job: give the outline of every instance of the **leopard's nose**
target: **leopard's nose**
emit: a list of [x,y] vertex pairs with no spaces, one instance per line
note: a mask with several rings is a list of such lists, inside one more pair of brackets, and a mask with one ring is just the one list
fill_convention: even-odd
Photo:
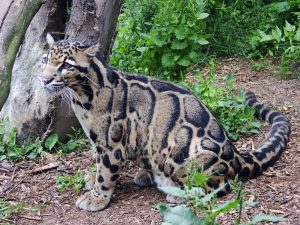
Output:
[[40,81],[45,85],[49,84],[50,83],[55,79],[53,78],[49,78],[39,77]]

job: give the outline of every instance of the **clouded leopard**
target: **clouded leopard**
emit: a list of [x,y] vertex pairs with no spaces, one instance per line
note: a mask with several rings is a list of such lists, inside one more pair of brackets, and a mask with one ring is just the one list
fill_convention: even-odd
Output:
[[[172,83],[141,75],[135,75],[119,71],[106,64],[99,55],[99,45],[86,46],[80,42],[74,41],[62,40],[55,42],[51,35],[46,35],[50,49],[48,53],[43,59],[43,72],[39,77],[42,85],[52,93],[65,94],[70,97],[73,109],[96,153],[97,172],[86,177],[86,188],[90,190],[80,197],[76,203],[77,207],[90,211],[97,211],[106,207],[109,203],[117,181],[120,175],[125,160],[131,160],[141,167],[142,171],[134,178],[134,182],[141,186],[155,185],[159,187],[170,186],[183,186],[186,175],[187,165],[193,160],[205,174],[210,174],[210,179],[205,183],[205,188],[210,191],[220,187],[219,196],[230,191],[228,180],[237,176],[246,179],[256,177],[279,159],[281,153],[286,147],[290,132],[290,124],[288,119],[283,115],[266,107],[257,101],[255,95],[251,92],[246,92],[246,101],[248,105],[257,109],[261,118],[272,123],[271,131],[267,134],[266,138],[254,152],[239,152],[229,139],[217,120],[207,108],[189,91]],[[167,196],[169,202],[175,201],[171,196]]]

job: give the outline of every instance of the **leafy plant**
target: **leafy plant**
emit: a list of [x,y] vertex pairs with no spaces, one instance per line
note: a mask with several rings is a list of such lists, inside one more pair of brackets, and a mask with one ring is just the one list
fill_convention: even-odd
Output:
[[0,198],[0,220],[3,219],[9,219],[14,215],[19,213],[23,211],[25,206],[21,203],[19,203],[8,201],[2,198]]
[[[9,219],[21,213],[26,210],[34,213],[38,213],[43,209],[46,207],[46,206],[42,204],[38,204],[32,208],[25,206],[25,204],[19,202],[9,201],[3,198],[0,198],[0,221],[2,220],[5,221],[9,221]],[[3,225],[5,225],[4,224],[0,222],[0,224]]]
[[25,159],[33,159],[39,156],[43,153],[43,150],[42,145],[40,139],[37,138],[34,143],[30,143],[22,145],[18,144],[17,141],[17,131],[15,127],[10,128],[11,126],[9,123],[9,119],[7,118],[0,122],[0,160],[4,160],[5,159],[9,160],[14,161]]
[[161,188],[163,192],[185,200],[187,204],[178,205],[174,207],[167,206],[166,204],[160,204],[155,207],[160,210],[160,211],[165,221],[161,225],[179,225],[183,224],[188,225],[217,225],[217,219],[218,215],[229,212],[233,210],[237,212],[237,218],[235,218],[235,224],[251,225],[259,222],[266,221],[278,222],[281,221],[285,221],[287,220],[280,217],[265,215],[257,215],[249,222],[244,222],[241,216],[241,210],[247,206],[252,207],[256,205],[252,200],[244,201],[247,197],[242,188],[242,182],[235,180],[232,184],[235,194],[234,198],[223,203],[219,203],[216,198],[216,194],[222,187],[208,194],[206,194],[203,187],[204,183],[208,178],[202,173],[198,171],[195,163],[192,163],[189,168],[187,180],[183,190],[176,187],[167,187]]
[[[17,130],[15,127],[11,127],[8,117],[0,122],[0,160],[6,159],[12,161],[16,161],[26,159],[34,159],[37,157],[42,155],[44,151],[43,149],[43,145],[42,141],[38,138],[33,143],[31,142],[22,145],[17,143]],[[51,151],[55,148],[59,148],[62,153],[68,153],[74,150],[74,149],[88,145],[88,142],[82,130],[73,128],[74,134],[67,134],[70,139],[67,143],[63,143],[59,141],[59,138],[57,134],[53,134],[48,137],[44,142],[44,146],[46,150]]]
[[123,70],[157,76],[164,79],[173,80],[183,80],[186,69],[203,62],[207,62],[212,57],[246,55],[252,58],[261,58],[267,54],[280,57],[281,73],[288,76],[295,71],[300,75],[298,60],[299,56],[299,1],[292,1],[272,0],[268,1],[262,0],[236,0],[232,1],[214,0],[195,0],[181,1],[161,0],[157,1],[145,0],[124,0],[123,9],[118,22],[118,31],[114,45],[110,63]]
[[265,31],[258,30],[256,35],[252,37],[252,45],[254,49],[264,49],[268,51],[266,52],[260,50],[261,52],[269,55],[270,56],[279,56],[281,59],[280,63],[281,67],[280,74],[286,77],[292,74],[291,68],[296,66],[296,71],[300,72],[298,63],[300,56],[300,21],[298,17],[298,21],[296,25],[292,25],[287,21],[285,21],[285,25],[281,28],[276,25],[275,27],[271,27]]
[[58,175],[56,178],[56,184],[58,191],[62,192],[69,189],[73,189],[77,192],[79,192],[85,185],[85,183],[83,175],[80,171],[78,171],[72,175]]
[[114,46],[110,63],[124,70],[151,75],[155,75],[165,79],[182,79],[184,72],[187,68],[192,66],[201,59],[201,54],[200,50],[203,46],[208,44],[207,38],[210,36],[205,33],[206,25],[205,21],[209,14],[205,12],[206,4],[206,0],[194,0],[182,1],[164,0],[152,1],[148,0],[138,1],[126,0],[122,15],[119,17],[118,34]]
[[54,149],[61,151],[63,153],[68,153],[78,148],[88,145],[88,142],[86,137],[82,129],[77,129],[73,127],[72,128],[75,134],[67,134],[68,138],[69,136],[69,140],[67,143],[63,143],[59,141],[59,139],[58,134],[53,134],[46,138],[44,145],[47,150],[51,151]]
[[240,135],[247,133],[255,133],[259,132],[260,124],[258,120],[254,117],[255,110],[246,105],[245,100],[245,96],[243,92],[234,89],[234,80],[232,75],[230,73],[226,78],[226,86],[224,87],[217,85],[216,79],[215,68],[214,60],[210,60],[210,74],[206,80],[201,72],[197,71],[194,74],[197,79],[197,83],[193,84],[185,82],[181,82],[180,84],[192,90],[192,91],[214,114],[216,116],[228,135],[232,140],[237,140]]

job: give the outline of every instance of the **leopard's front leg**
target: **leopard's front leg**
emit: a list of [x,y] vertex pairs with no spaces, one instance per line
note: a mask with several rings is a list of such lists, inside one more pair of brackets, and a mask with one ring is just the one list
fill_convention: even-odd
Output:
[[116,184],[116,182],[119,177],[122,165],[124,152],[119,148],[111,150],[98,146],[97,149],[96,162],[97,168],[94,186],[93,185],[93,189],[85,193],[84,195],[80,196],[76,202],[76,206],[82,209],[89,211],[98,211],[104,209],[109,203]]

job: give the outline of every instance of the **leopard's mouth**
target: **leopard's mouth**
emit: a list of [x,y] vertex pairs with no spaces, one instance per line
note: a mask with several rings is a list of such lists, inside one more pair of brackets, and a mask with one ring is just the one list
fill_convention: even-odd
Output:
[[66,85],[57,85],[51,84],[53,85],[47,85],[46,88],[51,92],[53,92],[57,94],[60,94],[63,89],[65,86]]
[[41,86],[45,88],[51,92],[58,94],[60,93],[65,86],[64,82],[62,81],[57,81],[53,78],[49,78],[39,77],[40,83],[41,81]]

